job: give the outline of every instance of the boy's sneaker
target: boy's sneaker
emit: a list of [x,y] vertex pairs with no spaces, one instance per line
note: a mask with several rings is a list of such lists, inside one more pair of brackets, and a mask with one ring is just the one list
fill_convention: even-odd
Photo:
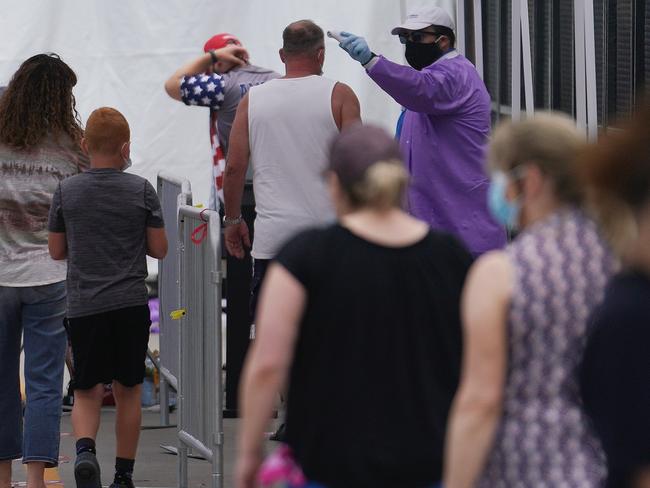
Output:
[[116,476],[113,483],[111,484],[109,488],[135,488],[132,479],[128,477],[118,477]]
[[89,451],[84,451],[77,456],[74,469],[75,479],[77,488],[101,488],[100,467],[96,459],[96,455]]

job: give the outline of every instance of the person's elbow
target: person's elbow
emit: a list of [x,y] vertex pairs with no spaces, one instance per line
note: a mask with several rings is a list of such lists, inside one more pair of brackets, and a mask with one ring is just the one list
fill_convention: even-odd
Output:
[[458,395],[458,408],[462,411],[474,413],[484,418],[496,417],[501,413],[503,402],[503,388],[495,384],[482,384],[484,385],[467,388],[460,388]]
[[151,257],[157,259],[163,259],[167,255],[168,249],[168,242],[164,228],[156,229],[158,228],[147,228],[147,254]]
[[62,260],[66,259],[67,255],[67,246],[65,238],[65,233],[56,233],[50,232],[48,236],[48,250],[50,255],[53,260]]
[[244,179],[247,171],[247,163],[244,159],[236,158],[232,158],[227,161],[224,172],[224,186],[228,185],[229,187],[231,183]]
[[51,247],[49,247],[49,253],[52,259],[55,260],[65,260],[67,256],[67,253],[65,249],[61,250],[62,249],[54,249]]
[[271,384],[276,385],[281,383],[287,369],[287,366],[281,358],[266,358],[265,360],[257,361],[255,363],[251,368],[250,375],[252,382],[256,384]]
[[[259,343],[254,346],[248,366],[248,371],[251,381],[256,384],[277,384],[282,382],[289,369],[291,361],[287,355],[282,353],[276,349],[271,350],[267,347],[261,347],[264,345]],[[258,317],[257,324],[258,327],[265,327],[268,329],[274,329],[273,325],[266,321],[262,317]]]
[[224,176],[235,177],[239,176],[246,173],[247,169],[248,162],[248,158],[249,154],[246,154],[246,152],[237,148],[233,155],[227,159],[224,171]]
[[174,77],[167,79],[164,85],[164,88],[169,97],[180,102],[181,100],[180,80]]
[[148,243],[147,250],[147,255],[153,258],[158,259],[163,259],[166,257],[168,250],[168,244],[165,238],[164,242],[158,243]]
[[148,246],[147,255],[155,259],[163,259],[167,256],[168,248],[166,241],[164,245]]

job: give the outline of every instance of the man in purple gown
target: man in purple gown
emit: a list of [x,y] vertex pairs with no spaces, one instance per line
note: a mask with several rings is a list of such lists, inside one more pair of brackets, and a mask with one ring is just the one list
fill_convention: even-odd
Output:
[[449,232],[460,238],[475,256],[502,246],[506,243],[506,231],[492,219],[487,207],[488,180],[484,168],[484,149],[490,129],[490,97],[484,84],[472,63],[455,50],[455,25],[448,13],[441,8],[427,6],[409,14],[405,23],[391,30],[406,47],[406,58],[410,66],[400,65],[372,52],[364,38],[344,32],[340,46],[365,67],[369,76],[387,93],[406,109],[399,138],[411,178],[411,185],[408,195],[409,212],[413,215],[430,224],[432,228]]

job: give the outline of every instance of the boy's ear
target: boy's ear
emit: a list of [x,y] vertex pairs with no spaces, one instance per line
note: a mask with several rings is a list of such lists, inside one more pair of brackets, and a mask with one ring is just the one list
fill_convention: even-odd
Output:
[[130,156],[130,141],[124,143],[121,149],[121,155],[124,159],[128,159]]

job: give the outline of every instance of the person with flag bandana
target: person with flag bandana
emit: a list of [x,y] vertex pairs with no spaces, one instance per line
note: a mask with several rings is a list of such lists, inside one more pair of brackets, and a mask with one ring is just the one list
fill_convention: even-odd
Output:
[[223,199],[223,175],[230,131],[239,103],[250,87],[281,76],[272,70],[253,65],[248,62],[248,53],[238,38],[229,33],[220,33],[210,38],[204,45],[204,54],[179,68],[165,83],[165,89],[169,96],[190,106],[208,107],[210,111],[210,124],[209,128],[212,159],[212,181],[210,193],[209,207],[214,210],[218,210]]

